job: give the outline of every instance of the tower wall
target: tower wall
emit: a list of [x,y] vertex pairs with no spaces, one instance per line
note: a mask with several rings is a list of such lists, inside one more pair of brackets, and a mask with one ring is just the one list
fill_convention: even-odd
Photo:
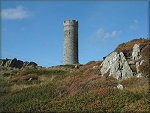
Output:
[[64,22],[64,61],[63,59],[64,63],[65,64],[78,64],[78,21],[76,20],[67,20],[65,21]]

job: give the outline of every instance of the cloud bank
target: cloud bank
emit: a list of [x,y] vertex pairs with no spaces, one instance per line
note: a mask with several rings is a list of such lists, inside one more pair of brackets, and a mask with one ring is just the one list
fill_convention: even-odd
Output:
[[23,7],[22,6],[18,6],[15,8],[2,9],[2,13],[1,11],[2,15],[1,13],[2,19],[15,20],[19,20],[23,19],[28,18],[31,16],[31,13]]

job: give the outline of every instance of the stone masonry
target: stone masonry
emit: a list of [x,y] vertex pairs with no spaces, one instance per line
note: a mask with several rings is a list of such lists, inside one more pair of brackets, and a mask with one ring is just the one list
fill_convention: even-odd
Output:
[[64,57],[63,61],[64,65],[69,64],[78,64],[78,21],[76,20],[65,20],[64,23]]

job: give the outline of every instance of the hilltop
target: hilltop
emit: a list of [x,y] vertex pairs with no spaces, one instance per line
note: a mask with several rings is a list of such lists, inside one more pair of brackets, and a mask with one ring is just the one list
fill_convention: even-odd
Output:
[[34,65],[31,65],[23,67],[18,67],[14,65],[1,65],[0,82],[0,112],[149,112],[149,80],[150,75],[149,71],[150,65],[150,41],[146,39],[135,39],[128,42],[121,44],[112,52],[106,56],[102,60],[96,61],[91,61],[86,64],[82,65],[62,65],[54,66],[46,68],[44,67],[40,67],[35,63],[30,63]]

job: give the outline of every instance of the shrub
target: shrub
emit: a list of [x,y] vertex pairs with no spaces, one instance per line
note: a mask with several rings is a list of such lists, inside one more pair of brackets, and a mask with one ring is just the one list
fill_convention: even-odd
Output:
[[[12,93],[11,93],[0,98],[1,103],[0,104],[0,110],[1,112],[4,111],[6,112],[10,110],[10,108],[14,108],[19,105],[20,105],[25,102],[27,103],[25,104],[30,104],[26,101],[29,101],[33,99],[37,99],[42,101],[46,100],[50,100],[55,97],[54,96],[55,86],[53,84],[49,84],[47,85],[36,87],[32,88],[34,87],[27,88],[21,91],[16,92]],[[30,108],[23,108],[27,110]],[[17,112],[15,111],[10,111],[13,112]]]

